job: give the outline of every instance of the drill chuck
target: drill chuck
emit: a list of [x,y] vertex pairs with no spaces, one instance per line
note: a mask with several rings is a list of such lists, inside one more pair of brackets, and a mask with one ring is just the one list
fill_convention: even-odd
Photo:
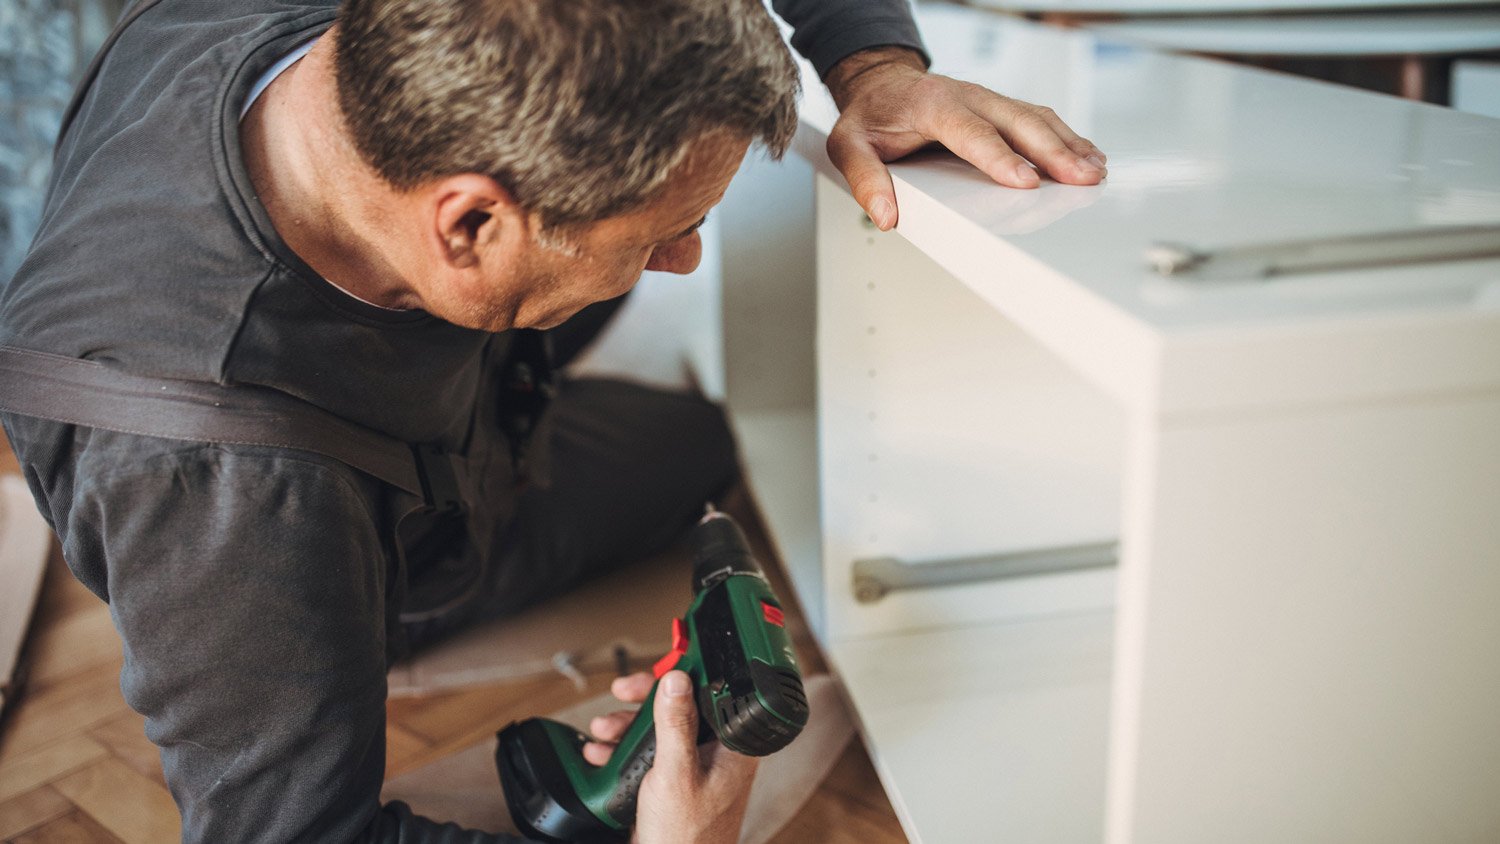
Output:
[[731,574],[752,574],[764,578],[764,573],[750,552],[748,541],[739,526],[724,513],[710,509],[700,521],[691,535],[694,594],[700,594]]

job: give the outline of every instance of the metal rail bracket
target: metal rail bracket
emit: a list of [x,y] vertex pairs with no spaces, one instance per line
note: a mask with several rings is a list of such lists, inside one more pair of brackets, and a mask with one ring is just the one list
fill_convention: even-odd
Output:
[[1026,577],[1115,566],[1118,558],[1118,542],[1104,542],[1009,553],[917,562],[909,562],[890,557],[859,559],[852,564],[853,589],[856,600],[861,603],[875,603],[893,591],[957,585],[995,580]]

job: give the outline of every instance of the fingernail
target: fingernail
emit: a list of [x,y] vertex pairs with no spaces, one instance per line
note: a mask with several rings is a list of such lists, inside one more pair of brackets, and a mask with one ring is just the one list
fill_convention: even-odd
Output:
[[1098,169],[1103,170],[1105,167],[1106,162],[1102,156],[1097,154],[1092,154],[1085,158],[1085,161],[1092,164]]
[[667,674],[664,678],[663,683],[666,694],[670,697],[678,697],[686,695],[689,691],[690,684],[686,674],[676,671]]
[[889,200],[883,197],[879,197],[874,200],[871,207],[871,218],[882,231],[889,230],[895,222],[895,208]]
[[1020,183],[1027,185],[1039,183],[1039,177],[1035,170],[1030,166],[1024,163],[1017,165],[1014,172]]

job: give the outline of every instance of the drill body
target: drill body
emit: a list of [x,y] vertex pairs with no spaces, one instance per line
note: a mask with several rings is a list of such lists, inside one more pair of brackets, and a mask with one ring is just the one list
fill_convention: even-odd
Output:
[[[785,748],[807,723],[808,705],[780,605],[738,527],[728,516],[711,510],[692,532],[694,598],[682,620],[674,619],[672,649],[656,666],[656,678],[675,668],[691,677],[699,718],[699,743],[716,739],[732,750],[757,757]],[[547,840],[565,842],[604,842],[625,840],[633,823],[640,784],[653,762],[656,748],[652,709],[657,688],[653,688],[606,765],[594,767],[581,757],[587,736],[564,724],[540,718],[513,723],[498,734],[497,763],[511,816],[523,833]]]

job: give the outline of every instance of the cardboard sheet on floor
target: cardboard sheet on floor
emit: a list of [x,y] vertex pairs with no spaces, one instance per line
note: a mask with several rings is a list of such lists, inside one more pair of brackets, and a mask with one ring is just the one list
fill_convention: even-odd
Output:
[[16,691],[17,670],[27,628],[41,588],[50,542],[50,530],[38,512],[25,482],[17,475],[0,475],[0,714],[13,701]]
[[[854,732],[853,722],[835,682],[825,674],[804,678],[810,709],[810,720],[802,734],[786,749],[762,760],[752,789],[740,844],[765,844],[791,820],[832,769]],[[503,801],[494,759],[496,741],[491,737],[466,749],[387,781],[382,792],[382,801],[402,800],[420,815],[492,833],[516,832]],[[591,718],[620,708],[619,702],[607,694],[547,716],[585,730]]]
[[555,672],[564,658],[583,671],[614,671],[616,646],[623,647],[631,659],[631,670],[643,670],[669,649],[672,618],[686,611],[692,598],[689,563],[685,554],[676,550],[630,565],[518,615],[479,626],[429,648],[393,668],[387,677],[391,697],[413,696]]

